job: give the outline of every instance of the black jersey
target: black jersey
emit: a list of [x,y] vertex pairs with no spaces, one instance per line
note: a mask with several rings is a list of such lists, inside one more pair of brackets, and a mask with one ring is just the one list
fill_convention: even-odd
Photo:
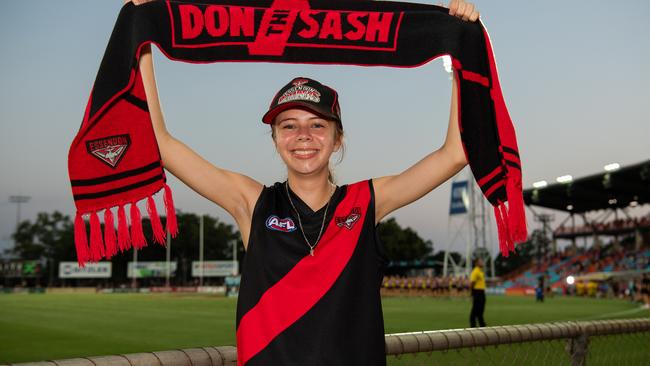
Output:
[[[237,333],[238,365],[386,365],[383,318],[379,291],[386,261],[375,231],[374,193],[371,180],[338,187],[332,197],[325,223],[325,228],[312,256],[298,224],[298,219],[288,199],[284,182],[264,188],[255,206],[247,252],[244,260],[237,309]],[[291,191],[291,198],[300,215],[305,234],[311,243],[315,242],[322,223],[325,207],[315,212]]]

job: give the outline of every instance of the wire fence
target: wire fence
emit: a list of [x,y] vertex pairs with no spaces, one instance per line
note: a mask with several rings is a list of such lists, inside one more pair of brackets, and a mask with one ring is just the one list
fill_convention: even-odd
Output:
[[[614,365],[650,365],[650,318],[637,319],[550,323],[405,333],[386,335],[386,352],[388,365],[569,365],[573,366]],[[145,353],[84,358],[16,364],[22,366],[143,366],[147,365],[170,366],[225,366],[236,365],[236,347],[224,346]]]

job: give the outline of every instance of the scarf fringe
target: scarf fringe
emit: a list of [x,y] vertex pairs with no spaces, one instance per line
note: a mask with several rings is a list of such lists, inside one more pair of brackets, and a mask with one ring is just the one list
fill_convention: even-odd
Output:
[[506,235],[505,235],[507,247],[509,252],[513,252],[515,251],[515,247],[514,243],[512,239],[512,232],[509,226],[509,215],[505,203],[501,203],[499,206],[499,210],[500,209],[503,222]]
[[[110,259],[119,252],[129,251],[132,247],[139,250],[148,245],[143,232],[142,217],[136,201],[130,203],[130,220],[126,214],[124,204],[118,206],[117,215],[117,234],[116,232],[114,218],[111,208],[104,208],[104,227],[103,236],[101,225],[97,211],[90,212],[90,244],[89,246],[86,223],[81,212],[76,214],[74,225],[74,237],[79,267],[84,267],[87,262],[97,262],[104,258]],[[153,240],[160,245],[166,246],[166,233],[152,196],[146,196],[146,208],[150,219],[153,235]],[[163,198],[167,214],[167,229],[172,238],[178,234],[178,228],[174,205],[171,195],[171,189],[165,184]]]
[[79,267],[83,268],[88,260],[90,255],[88,246],[85,221],[80,213],[77,213],[75,217],[74,230],[75,247],[76,247],[77,256]]
[[98,217],[97,212],[92,212],[90,216],[90,228],[91,232],[90,237],[90,262],[98,262],[105,254],[104,245],[102,237],[101,225]]
[[113,214],[110,208],[105,209],[104,216],[104,240],[106,248],[106,258],[109,259],[113,257],[117,252],[117,245]]
[[497,225],[499,243],[499,247],[502,257],[508,257],[509,253],[507,241],[507,233],[505,223],[501,213],[500,206],[504,204],[500,202],[498,206],[494,206],[494,213]]
[[167,243],[165,243],[166,236],[161,223],[159,215],[157,211],[155,203],[150,195],[147,199],[147,204],[146,206],[148,214],[149,215],[155,242],[163,246]]
[[140,211],[137,205],[137,202],[132,202],[130,210],[131,230],[130,232],[131,236],[132,246],[137,249],[141,249],[147,245],[146,239],[145,239],[143,231]]
[[514,179],[509,177],[507,181],[506,188],[508,200],[508,225],[511,230],[511,235],[513,242],[520,243],[527,240],[527,227],[524,209],[524,205],[521,184],[521,179]]
[[120,205],[118,209],[118,244],[120,252],[123,252],[129,249],[131,244],[131,240],[128,229],[124,205]]
[[170,187],[166,184],[164,184],[164,194],[163,199],[166,210],[167,217],[166,220],[166,225],[167,231],[174,239],[178,233],[178,228],[176,214],[173,200]]

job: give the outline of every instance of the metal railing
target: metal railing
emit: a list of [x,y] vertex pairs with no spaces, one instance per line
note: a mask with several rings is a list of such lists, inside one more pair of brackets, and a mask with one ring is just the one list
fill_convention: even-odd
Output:
[[[548,323],[450,330],[433,331],[393,334],[386,335],[386,354],[396,356],[408,354],[429,353],[429,357],[433,357],[432,352],[471,349],[475,352],[465,356],[477,359],[477,363],[498,364],[508,364],[517,359],[530,359],[525,364],[556,364],[547,362],[549,358],[574,366],[586,366],[589,354],[598,351],[589,349],[590,339],[597,341],[599,337],[643,333],[643,337],[632,340],[636,344],[630,344],[628,348],[634,349],[640,353],[634,359],[642,365],[650,364],[650,318],[634,319]],[[537,357],[530,354],[531,350],[515,350],[520,353],[509,358],[486,351],[481,355],[475,355],[476,350],[486,350],[489,346],[494,346],[565,340],[564,347],[546,347],[543,351],[555,353],[550,357],[546,355]],[[626,347],[610,347],[609,354],[597,358],[604,359],[609,357],[616,358],[616,352],[620,352]],[[599,343],[599,351],[604,351]],[[506,350],[500,353],[513,353]],[[542,358],[538,363],[536,358]]]
[[[606,364],[612,364],[607,360],[621,360],[620,355],[610,353],[625,352],[628,357],[631,349],[639,353],[638,359],[642,365],[650,361],[650,318],[633,319],[549,323],[464,329],[391,334],[385,335],[387,356],[402,356],[408,354],[429,354],[425,360],[415,361],[406,360],[406,364],[432,364],[436,355],[432,352],[441,352],[471,350],[469,355],[458,353],[457,357],[474,361],[485,361],[490,364],[510,364],[515,362],[509,358],[492,354],[487,349],[494,346],[564,341],[563,347],[547,348],[544,356],[531,356],[527,350],[521,351],[524,355],[515,355],[518,364],[555,364],[560,363],[575,366],[585,366],[589,360],[591,339],[607,336],[627,336],[636,334],[633,345],[626,341],[615,343],[612,352],[605,350],[605,355],[598,359]],[[217,366],[236,365],[236,348],[231,346],[223,346],[144,353],[83,358],[15,364],[17,366],[143,366],[147,365],[168,366]],[[602,348],[596,340],[591,348]],[[609,338],[602,343],[613,344]],[[483,350],[484,354],[478,355],[479,350]],[[627,342],[627,347],[619,347]],[[436,365],[440,361],[435,359]]]

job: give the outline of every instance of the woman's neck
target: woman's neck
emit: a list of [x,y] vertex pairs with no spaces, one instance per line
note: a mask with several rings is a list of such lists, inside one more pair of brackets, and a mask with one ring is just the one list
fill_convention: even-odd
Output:
[[335,187],[328,179],[329,171],[327,175],[312,176],[308,177],[289,174],[288,180],[289,188],[305,203],[314,211],[316,211],[325,206],[330,199]]

